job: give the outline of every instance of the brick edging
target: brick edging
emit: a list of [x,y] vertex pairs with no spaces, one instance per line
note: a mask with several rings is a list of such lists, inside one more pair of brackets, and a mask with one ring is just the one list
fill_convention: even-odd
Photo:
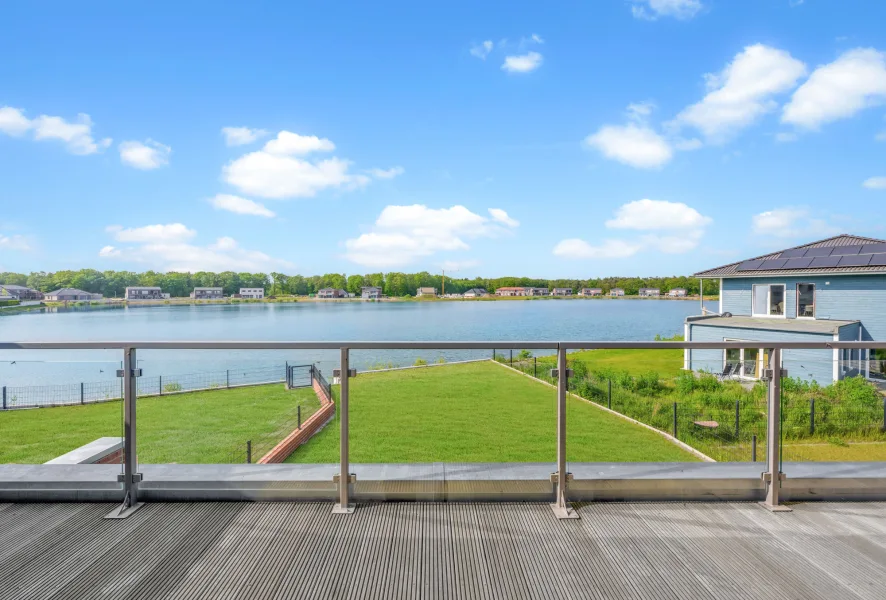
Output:
[[257,464],[263,464],[282,463],[301,445],[305,443],[331,420],[335,414],[335,404],[315,379],[313,385],[314,391],[321,403],[321,407],[306,420],[302,424],[301,429],[295,429],[271,450],[257,461]]

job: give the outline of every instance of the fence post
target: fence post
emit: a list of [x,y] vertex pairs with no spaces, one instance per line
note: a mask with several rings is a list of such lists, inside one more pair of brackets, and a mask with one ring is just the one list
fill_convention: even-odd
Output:
[[511,349],[510,352],[510,365],[512,368],[513,364],[513,349]]
[[492,360],[495,361],[496,361],[496,352],[494,348],[492,351]]
[[286,360],[285,365],[285,369],[284,380],[286,389],[289,389],[291,386],[291,382],[290,371],[288,363]]
[[533,359],[533,376],[537,378],[537,357],[534,356]]
[[349,381],[350,374],[349,359],[349,348],[341,348],[340,361],[340,395],[338,408],[340,427],[340,468],[338,476],[339,500],[333,507],[333,514],[349,514],[354,512],[354,504],[349,502],[349,486],[351,479],[349,464]]
[[246,447],[247,455],[247,464],[251,464],[252,451],[251,440],[247,440],[247,449]]
[[608,407],[611,411],[612,407],[612,384],[611,379],[608,379]]
[[226,370],[226,388],[228,388],[230,387],[229,380],[229,370]]
[[814,435],[815,429],[815,399],[811,397],[810,402],[810,435]]
[[735,404],[735,438],[738,439],[740,432],[740,401],[736,399]]
[[784,476],[780,469],[781,465],[780,457],[781,411],[782,352],[779,347],[770,350],[768,367],[766,373],[769,380],[767,439],[767,470],[762,476],[764,483],[767,487],[766,498],[761,504],[770,511],[790,511],[791,509],[780,504],[780,487]]
[[752,437],[752,462],[756,462],[757,458],[757,437],[755,433]]
[[570,476],[567,472],[566,445],[566,404],[568,377],[568,368],[565,348],[559,346],[557,354],[557,473],[552,476],[556,483],[556,502],[550,506],[558,519],[569,519],[580,518],[578,514],[567,501],[567,483]]
[[301,416],[301,405],[297,405],[297,429],[301,430],[301,425],[302,421]]
[[6,386],[2,386],[2,404],[3,410],[7,410],[7,390]]
[[84,405],[84,384],[82,381],[80,384],[80,403]]
[[123,351],[122,369],[118,372],[123,390],[124,426],[123,453],[123,473],[118,476],[118,481],[122,481],[123,485],[124,496],[122,504],[105,517],[113,519],[125,518],[139,509],[143,505],[138,500],[138,484],[142,479],[141,474],[137,473],[136,431],[137,379],[142,374],[137,367],[136,349],[132,347],[125,347]]
[[886,431],[886,398],[884,398],[883,409],[884,407],[883,414],[884,412],[883,423],[883,430]]
[[678,409],[677,402],[673,402],[673,437],[677,439],[678,431]]
[[159,393],[158,395],[162,396],[163,394],[163,388],[162,379],[162,375],[160,375],[159,378]]

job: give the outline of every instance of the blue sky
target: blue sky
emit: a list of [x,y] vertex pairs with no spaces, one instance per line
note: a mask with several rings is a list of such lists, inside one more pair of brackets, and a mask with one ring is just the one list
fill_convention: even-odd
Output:
[[458,275],[570,277],[682,274],[841,232],[886,238],[886,3],[809,0],[602,0],[598,2],[418,3],[167,3],[9,4],[0,27],[0,271],[79,269],[238,270],[311,274],[458,269]]

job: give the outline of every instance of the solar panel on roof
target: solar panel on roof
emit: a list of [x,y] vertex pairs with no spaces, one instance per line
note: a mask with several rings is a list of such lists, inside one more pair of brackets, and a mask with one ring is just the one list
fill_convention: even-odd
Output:
[[834,257],[829,256],[825,257],[814,257],[810,267],[813,268],[830,267],[834,267],[838,266],[841,257]]
[[737,268],[738,271],[749,271],[758,270],[760,265],[764,261],[760,260],[751,260],[741,263]]
[[782,252],[779,256],[779,258],[785,258],[783,259],[792,258],[804,257],[807,251],[807,248],[796,248],[798,249],[793,249]]
[[829,256],[834,249],[831,247],[826,247],[824,248],[811,248],[807,250],[804,256],[807,257],[822,257]]
[[761,265],[757,270],[765,270],[782,269],[787,262],[787,259],[782,259],[773,259],[763,260]]
[[868,266],[886,266],[886,253],[876,254],[872,255],[872,259]]
[[853,255],[861,253],[862,246],[857,245],[855,246],[849,246],[835,247],[832,252],[831,256],[844,255]]
[[808,268],[812,262],[814,258],[806,257],[800,257],[788,259],[783,269],[795,269]]
[[839,267],[848,267],[867,266],[874,255],[868,254],[860,254],[858,255],[854,255],[844,256],[840,258]]
[[872,253],[876,254],[881,253],[886,253],[886,243],[876,243],[872,244],[868,244],[864,245],[861,251],[863,253]]

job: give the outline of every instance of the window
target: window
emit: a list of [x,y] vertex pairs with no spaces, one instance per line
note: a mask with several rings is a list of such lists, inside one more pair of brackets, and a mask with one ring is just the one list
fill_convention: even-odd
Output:
[[[729,375],[734,378],[749,378],[754,379],[758,377],[758,362],[759,350],[756,348],[746,348],[742,349],[726,349],[724,352],[724,374],[730,366]],[[742,340],[724,339],[724,341],[740,341]]]
[[781,284],[773,285],[753,285],[753,316],[776,316],[783,317],[785,314],[785,285]]
[[873,349],[868,351],[869,365],[869,378],[877,380],[886,380],[886,350],[882,349]]
[[802,284],[797,284],[797,318],[815,318],[815,284]]

